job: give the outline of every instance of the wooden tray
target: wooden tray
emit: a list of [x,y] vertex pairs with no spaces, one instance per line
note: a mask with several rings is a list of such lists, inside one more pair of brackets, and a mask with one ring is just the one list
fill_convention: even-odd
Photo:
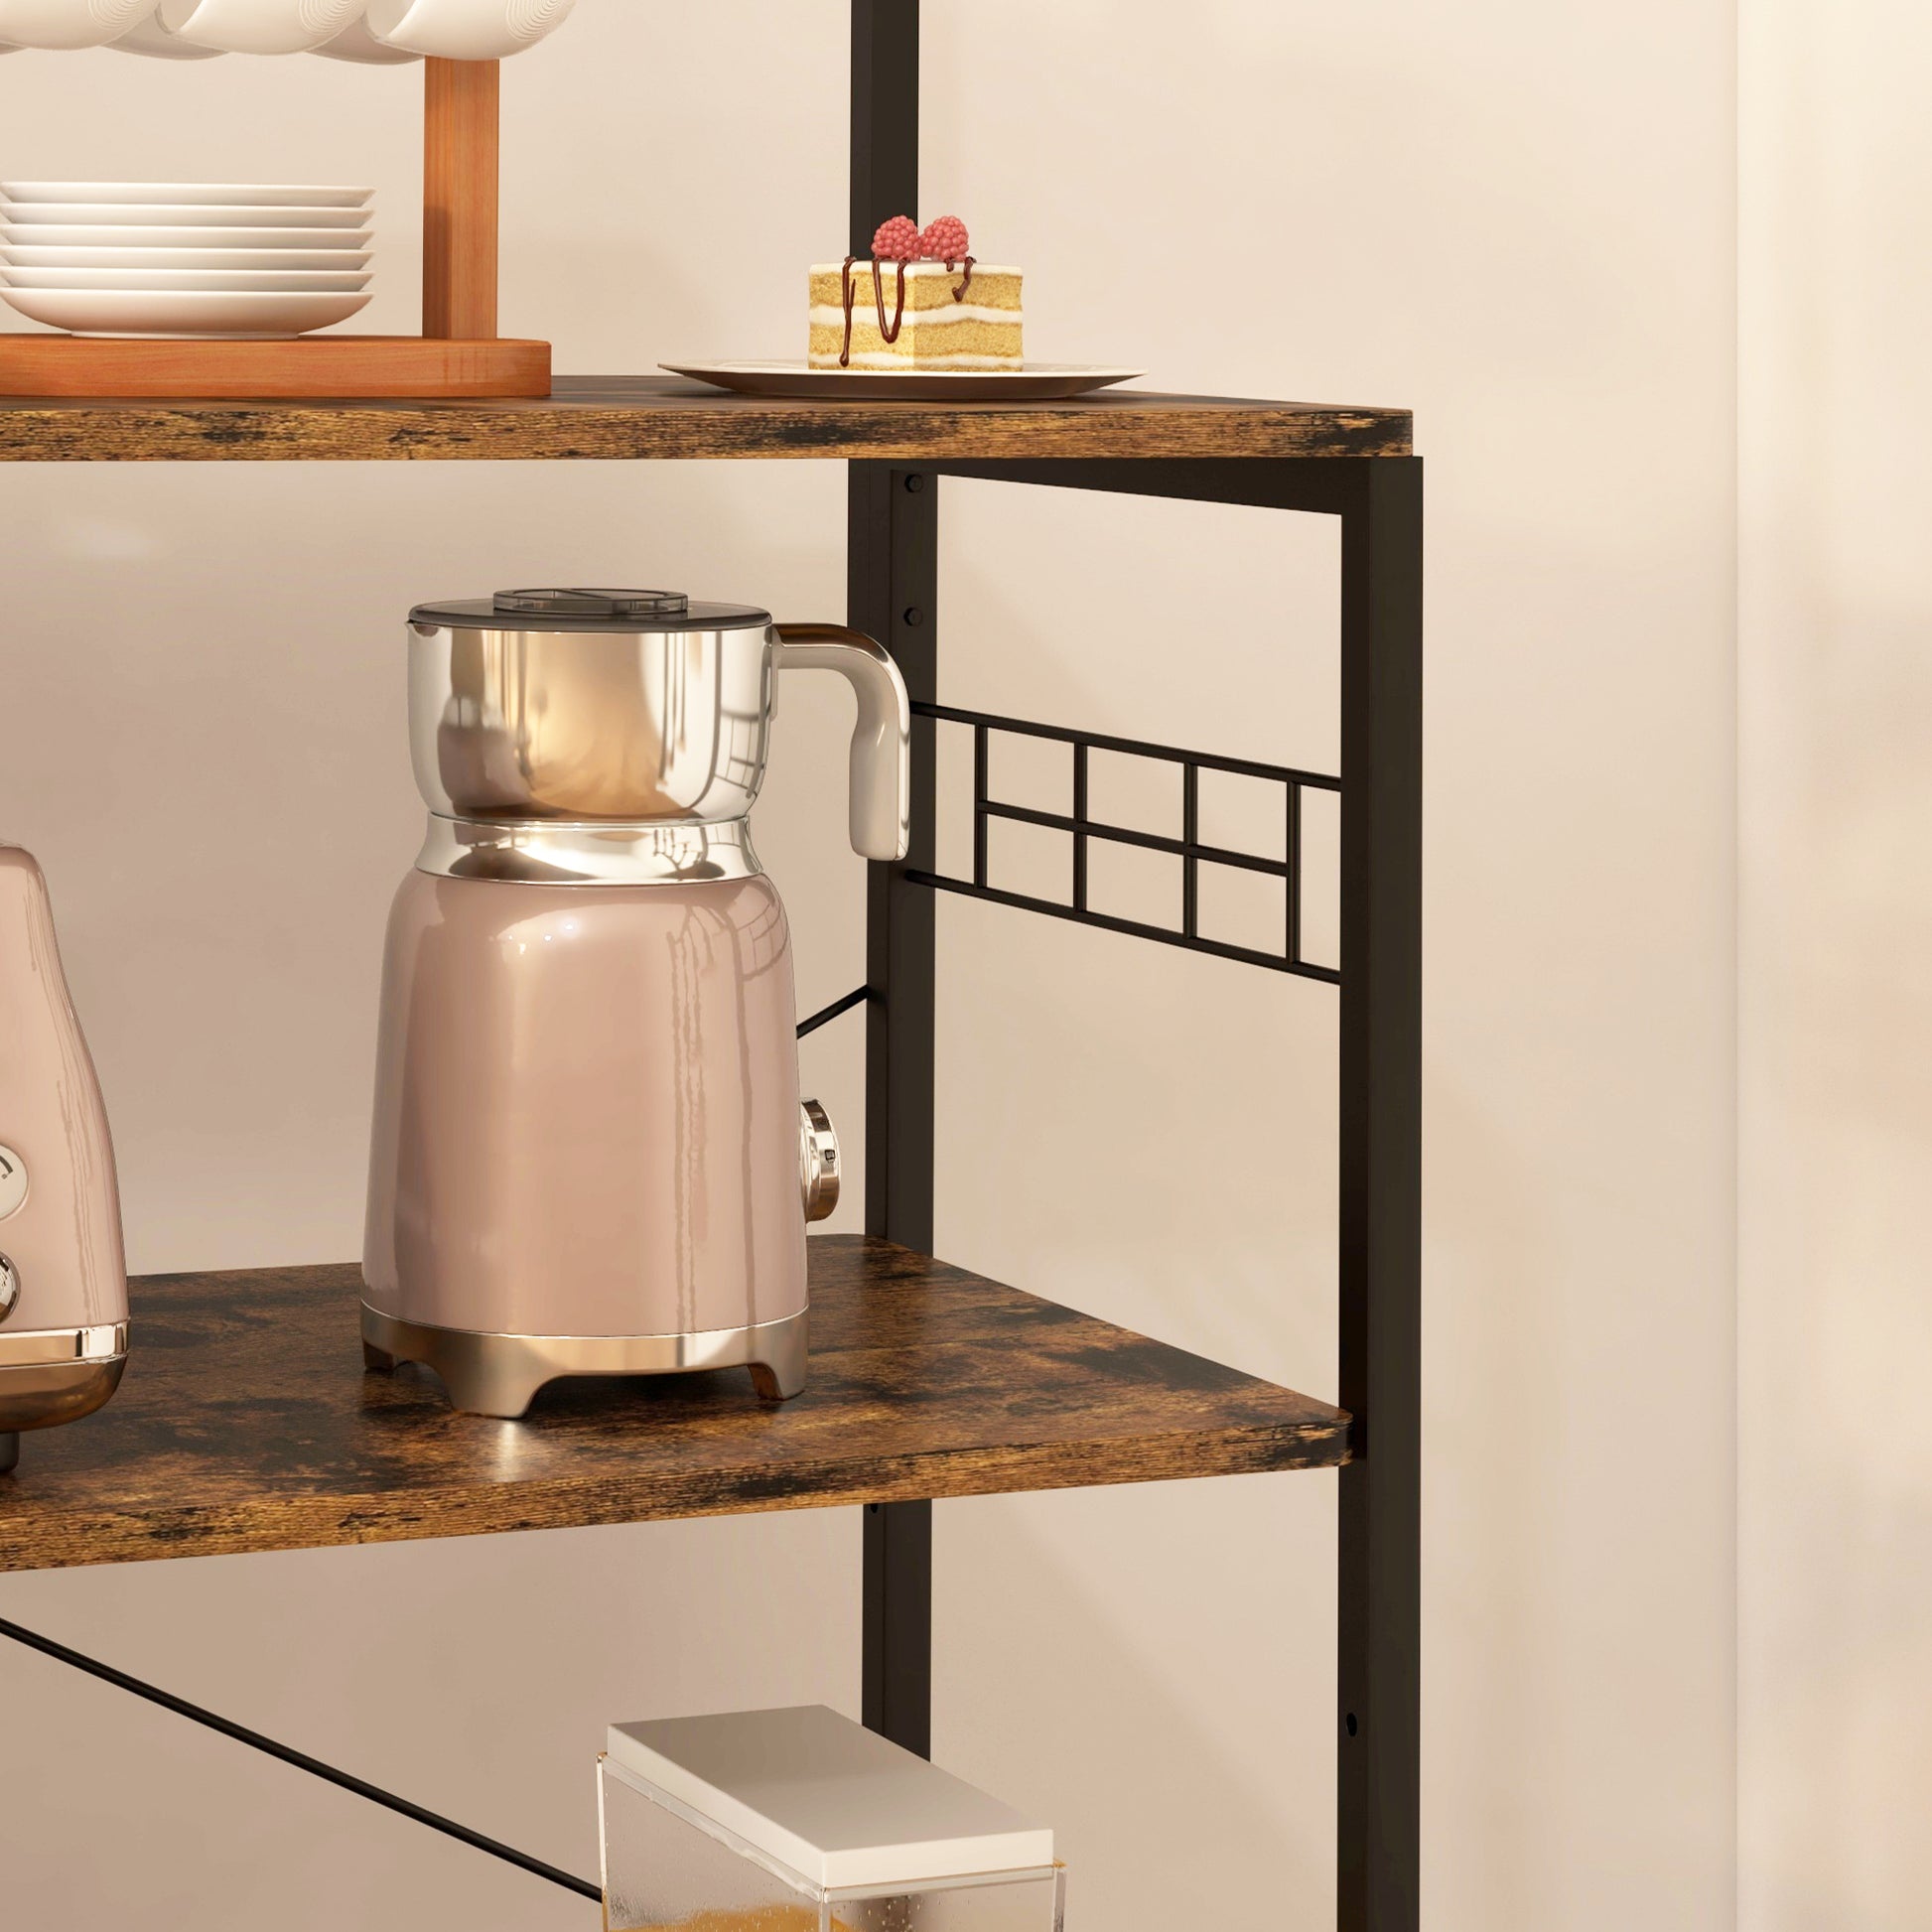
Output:
[[0,394],[18,397],[141,397],[195,399],[289,399],[516,398],[547,397],[551,391],[551,345],[544,341],[508,339],[469,340],[411,337],[326,336],[279,341],[156,340],[0,333]]

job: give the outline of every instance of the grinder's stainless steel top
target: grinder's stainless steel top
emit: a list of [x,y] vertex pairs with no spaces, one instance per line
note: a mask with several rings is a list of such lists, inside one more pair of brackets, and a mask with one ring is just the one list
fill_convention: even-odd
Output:
[[901,857],[906,843],[909,707],[897,669],[876,641],[837,626],[779,625],[757,607],[697,602],[678,592],[557,588],[499,592],[494,598],[420,605],[410,614],[408,682],[412,760],[418,787],[434,818],[418,867],[439,874],[589,884],[739,876],[759,870],[743,823],[764,778],[778,668],[836,668],[853,683],[860,707],[852,754],[854,848],[875,860]]
[[526,591],[476,601],[418,607],[410,616],[409,696],[413,762],[419,789],[432,811],[451,818],[724,822],[745,816],[756,798],[765,765],[772,693],[771,619],[750,607],[696,603],[674,593]]

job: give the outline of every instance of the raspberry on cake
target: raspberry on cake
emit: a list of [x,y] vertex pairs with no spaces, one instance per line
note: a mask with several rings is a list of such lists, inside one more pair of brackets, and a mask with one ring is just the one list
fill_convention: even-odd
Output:
[[964,224],[955,216],[940,216],[921,232],[909,216],[897,215],[883,223],[875,234],[871,261],[849,256],[842,264],[815,264],[810,271],[809,366],[866,370],[1017,369],[1022,366],[1022,271],[975,263]]

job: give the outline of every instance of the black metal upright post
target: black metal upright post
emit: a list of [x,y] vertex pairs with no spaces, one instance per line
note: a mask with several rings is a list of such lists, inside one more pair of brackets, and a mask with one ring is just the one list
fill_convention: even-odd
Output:
[[[868,1232],[929,1254],[933,1244],[934,897],[905,879],[908,869],[930,870],[933,862],[933,724],[915,721],[912,749],[911,850],[904,865],[872,865],[868,903],[868,984],[873,992],[867,1035],[866,1219]],[[897,660],[912,699],[936,702],[936,475],[856,462],[849,466],[848,621],[884,642]],[[864,1513],[863,1717],[867,1725],[923,1756],[930,1754],[931,1503],[869,1505]],[[876,227],[895,212],[917,216],[919,8],[916,0],[853,0],[849,250],[867,256]]]
[[[867,982],[875,996],[867,1011],[866,1231],[927,1254],[933,1247],[935,896],[906,878],[934,862],[934,723],[916,716],[912,725],[910,848],[903,864],[869,867]],[[914,701],[936,699],[936,476],[857,462],[850,466],[849,622],[889,645]],[[868,1725],[923,1756],[930,1751],[931,1502],[867,1505],[864,1517],[863,1718]]]
[[873,233],[882,222],[899,212],[917,220],[919,110],[919,0],[852,0],[850,194],[849,251],[869,258]]
[[1342,506],[1340,1146],[1340,1402],[1355,1417],[1354,1460],[1339,1472],[1338,1932],[1416,1932],[1419,1920],[1420,1596],[1420,1347],[1422,693],[1422,474],[1416,458],[1351,463]]

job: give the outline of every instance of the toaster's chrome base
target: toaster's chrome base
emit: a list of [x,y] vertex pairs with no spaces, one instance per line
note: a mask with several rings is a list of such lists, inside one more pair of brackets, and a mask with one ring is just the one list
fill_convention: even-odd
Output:
[[121,1322],[74,1330],[25,1331],[0,1335],[0,1433],[11,1434],[77,1421],[102,1407],[115,1392],[125,1368],[127,1325]]
[[361,1320],[365,1369],[388,1370],[406,1361],[432,1368],[442,1380],[453,1407],[460,1412],[511,1419],[523,1416],[538,1391],[551,1381],[568,1376],[641,1375],[749,1366],[759,1395],[768,1400],[784,1400],[801,1393],[806,1379],[806,1311],[755,1326],[675,1335],[621,1337],[494,1334],[414,1323],[388,1315],[363,1303]]

